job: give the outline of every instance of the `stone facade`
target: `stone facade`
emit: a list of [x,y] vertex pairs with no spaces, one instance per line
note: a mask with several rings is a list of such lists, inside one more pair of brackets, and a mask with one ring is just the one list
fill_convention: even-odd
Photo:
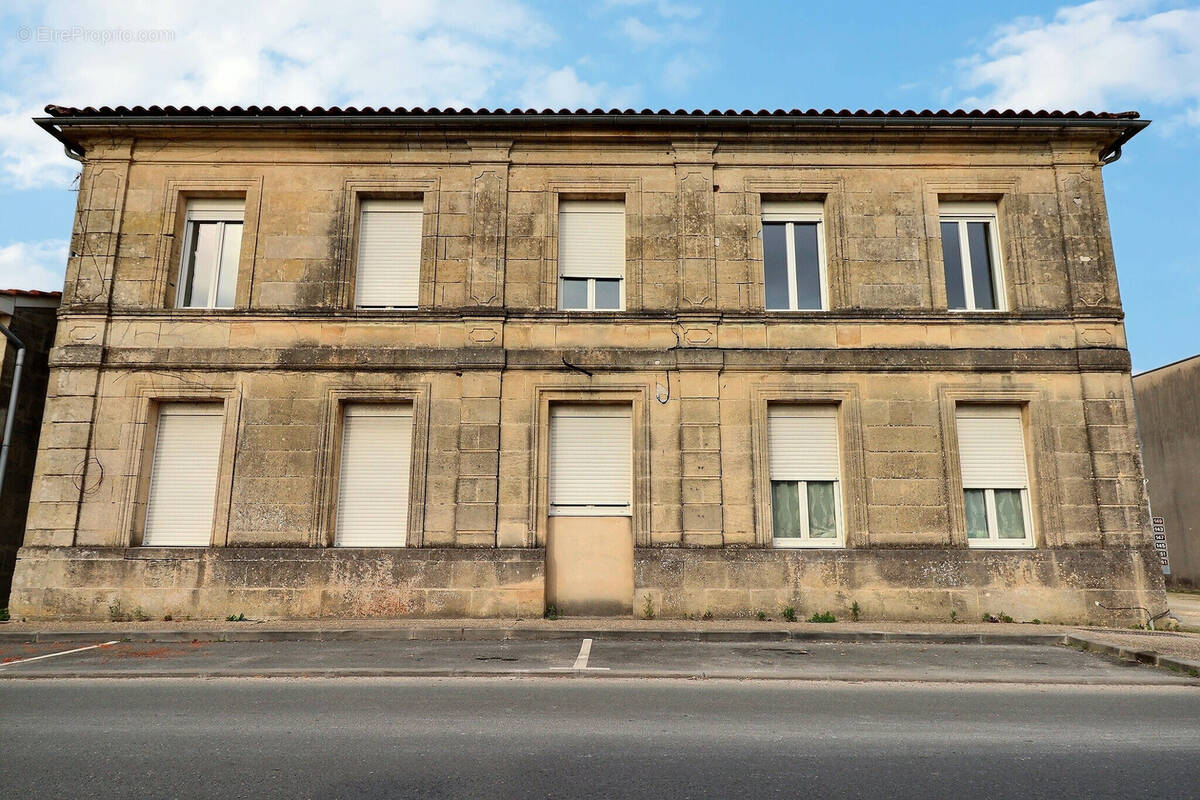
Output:
[[[796,117],[692,115],[314,115],[306,119],[57,110],[43,125],[86,155],[32,502],[12,598],[13,613],[28,617],[102,617],[113,603],[157,616],[538,615],[544,605],[548,407],[560,401],[620,401],[633,407],[634,612],[649,603],[658,614],[736,616],[793,605],[803,614],[859,603],[868,618],[963,620],[987,611],[1046,621],[1130,622],[1163,605],[1162,582],[1150,544],[1121,311],[1099,162],[1143,124],[1127,117]],[[412,401],[414,422],[408,549],[370,551],[332,547],[338,408],[356,398]],[[773,549],[765,445],[767,404],[787,400],[834,402],[840,408],[846,546],[838,551]],[[225,428],[212,548],[139,547],[148,440],[157,402],[192,399],[224,402]],[[965,400],[1019,404],[1025,411],[1036,548],[982,552],[968,547],[954,433],[954,405]],[[557,311],[557,203],[560,197],[624,198],[626,213],[625,310],[618,312]],[[411,311],[356,311],[352,301],[358,203],[382,196],[423,200],[419,308]],[[773,198],[819,200],[824,209],[829,311],[765,312],[761,204]],[[221,311],[171,308],[185,201],[194,197],[244,197],[245,217],[235,308]],[[1008,311],[948,312],[937,203],[976,198],[997,201]]]

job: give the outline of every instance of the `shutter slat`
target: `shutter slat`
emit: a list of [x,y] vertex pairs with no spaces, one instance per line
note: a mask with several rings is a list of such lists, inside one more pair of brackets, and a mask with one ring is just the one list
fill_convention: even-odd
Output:
[[359,235],[358,267],[356,277],[356,305],[363,307],[415,307],[418,303],[422,225],[422,209],[420,201],[372,201],[363,205]]
[[167,404],[160,407],[156,440],[152,464],[143,546],[209,546],[212,540],[213,520],[223,426],[222,406],[215,404],[207,406],[195,404]]
[[560,203],[558,242],[559,275],[563,277],[624,279],[625,274],[625,226],[624,203],[620,201],[565,201]]
[[406,546],[411,453],[412,407],[408,405],[356,404],[346,406],[344,414],[335,545],[358,547],[401,547]]
[[1028,488],[1027,466],[1020,409],[975,409],[960,409],[956,416],[963,488]]
[[631,506],[632,490],[632,431],[630,410],[627,406],[618,411],[597,409],[597,415],[587,416],[586,410],[564,407],[562,413],[552,412],[550,436],[550,502],[552,506],[575,506],[606,505],[626,507]]
[[770,476],[772,480],[839,480],[840,468],[836,407],[828,406],[798,406],[770,406],[768,416],[768,443]]

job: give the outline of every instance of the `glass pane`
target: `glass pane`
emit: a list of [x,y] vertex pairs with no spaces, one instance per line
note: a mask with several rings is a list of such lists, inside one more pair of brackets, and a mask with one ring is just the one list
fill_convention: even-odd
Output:
[[941,232],[948,306],[951,309],[966,309],[966,299],[963,281],[959,227],[957,222],[949,222],[943,221],[940,226]]
[[798,483],[794,481],[771,481],[772,495],[772,507],[774,534],[774,538],[799,538],[801,533],[798,504]]
[[971,222],[967,225],[968,233],[968,244],[971,263],[975,308],[980,309],[993,309],[997,308],[994,290],[992,262],[987,222]]
[[620,308],[620,279],[595,279],[595,310],[611,310]]
[[988,539],[985,489],[965,489],[964,494],[964,500],[966,515],[967,538],[978,539]]
[[560,301],[559,305],[561,309],[587,309],[587,279],[569,278],[562,278],[560,285]]
[[218,228],[220,223],[210,222],[192,222],[193,234],[191,241],[191,251],[188,255],[183,282],[182,307],[207,307],[209,303],[209,294],[216,271],[216,261],[219,247]]
[[830,481],[819,482],[811,481],[807,483],[807,492],[810,538],[836,538],[837,534],[836,525],[836,510],[834,482]]
[[770,310],[789,310],[786,243],[786,223],[763,223],[763,238],[766,308]]
[[221,249],[221,257],[216,302],[216,307],[223,308],[232,308],[235,303],[235,296],[242,235],[242,223],[224,223],[224,239]]
[[797,301],[797,309],[822,309],[821,295],[818,246],[818,223],[794,223],[794,249],[796,269]]
[[1026,535],[1021,494],[1021,490],[1005,489],[994,490],[998,532],[998,539],[1025,539]]

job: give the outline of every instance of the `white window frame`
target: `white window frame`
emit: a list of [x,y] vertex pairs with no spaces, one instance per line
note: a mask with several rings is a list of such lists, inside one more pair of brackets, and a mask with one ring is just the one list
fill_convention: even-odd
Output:
[[[961,497],[964,531],[967,536],[968,547],[984,549],[1035,549],[1036,542],[1031,504],[1030,481],[1028,463],[1029,455],[1028,444],[1022,410],[1019,406],[965,404],[955,410],[955,434],[959,441],[959,472],[962,491]],[[1025,466],[1023,487],[975,485],[984,481],[967,481],[963,474],[961,443],[961,419],[968,417],[981,418],[1015,418],[1021,422],[1021,447]],[[999,538],[995,496],[996,490],[1018,490],[1020,494],[1025,535],[1024,539]],[[983,491],[985,496],[985,512],[988,535],[987,539],[970,537],[966,506],[966,494],[968,490]]]
[[[216,301],[220,288],[220,268],[226,244],[225,225],[230,222],[242,225],[242,235],[244,236],[245,199],[195,199],[188,201],[185,216],[185,233],[179,268],[179,276],[175,304],[176,308],[208,309],[231,308],[235,306],[217,306]],[[188,263],[197,229],[196,222],[218,222],[218,237],[220,244],[216,257],[213,278],[204,304],[185,306],[184,302],[188,287],[188,280],[192,278],[188,273]],[[240,269],[240,255],[239,251],[239,266],[234,275],[235,284],[234,291],[236,299],[236,283]]]
[[[839,405],[821,403],[809,411],[821,416],[830,415],[834,421],[836,436],[835,444],[836,450],[837,474],[832,478],[776,478],[772,471],[768,454],[767,479],[768,507],[771,514],[772,547],[783,549],[806,548],[825,548],[836,549],[845,547],[845,511],[842,494],[843,467],[841,445],[842,429]],[[832,482],[834,491],[836,538],[811,538],[806,485],[810,482]],[[797,483],[799,513],[801,537],[780,537],[774,529],[774,494],[771,484],[775,482]],[[799,404],[783,402],[768,405],[767,420],[768,431],[767,446],[771,447],[770,420],[773,406],[784,408]]]
[[[1019,490],[1022,507],[1022,514],[1026,534],[1024,539],[999,539],[998,534],[998,522],[995,501],[996,488],[964,487],[964,521],[966,517],[965,491],[984,491],[988,539],[968,537],[968,546],[973,548],[988,549],[1033,549],[1035,545],[1033,537],[1032,517],[1029,499],[1029,489],[1025,488]],[[1003,487],[999,490],[1012,490]]]
[[[558,299],[558,310],[577,312],[581,311],[602,313],[624,311],[626,307],[625,291],[627,278],[628,260],[624,255],[621,260],[622,270],[620,277],[609,275],[590,276],[580,275],[563,275],[561,257],[561,218],[564,213],[580,212],[585,210],[589,205],[593,207],[592,213],[602,213],[621,214],[623,223],[622,228],[624,232],[620,244],[621,252],[625,253],[627,245],[627,227],[626,206],[624,200],[583,200],[559,199],[557,212],[559,217],[558,234],[559,238]],[[567,308],[563,306],[564,289],[565,280],[587,280],[587,299],[585,308]],[[596,280],[617,280],[619,299],[617,308],[596,308]],[[615,205],[619,203],[622,209],[618,212],[614,210],[604,211],[600,206],[607,205]]]
[[[958,227],[960,258],[966,308],[947,308],[953,312],[975,311],[980,312],[1002,312],[1007,310],[1007,300],[1000,244],[997,203],[985,201],[957,201],[939,203],[939,237],[941,223],[956,223]],[[967,234],[967,226],[971,221],[988,223],[988,242],[992,264],[992,275],[993,291],[996,301],[996,308],[977,308],[975,302],[972,271]],[[943,254],[943,275],[946,266]]]
[[[841,485],[840,477],[832,481],[834,490],[836,538],[812,538],[811,535],[807,496],[807,484],[811,481],[802,479],[777,481],[772,479],[771,483],[778,482],[796,483],[798,495],[798,513],[800,521],[801,537],[778,537],[772,529],[773,546],[780,549],[801,548],[845,548],[845,539]],[[814,479],[810,482],[822,483],[831,482],[827,479]],[[772,515],[774,496],[771,490]],[[774,527],[772,516],[772,528]]]
[[[828,311],[830,307],[823,204],[819,201],[763,201],[761,223],[786,223],[785,234],[789,307],[785,309],[765,309],[769,311],[798,312]],[[798,308],[798,292],[796,278],[794,223],[816,223],[818,262],[821,307],[817,309]],[[766,255],[764,249],[763,258],[764,299],[765,295],[765,283]],[[765,242],[764,232],[760,229],[760,238]]]
[[[634,478],[633,474],[632,409],[630,405],[622,403],[606,404],[563,404],[551,407],[550,424],[553,426],[556,416],[593,418],[604,417],[614,417],[628,419],[630,432],[630,460],[628,467],[630,502],[622,505],[612,504],[557,504],[553,502],[553,489],[548,500],[548,515],[567,517],[632,517],[632,501]],[[554,479],[554,466],[552,462],[548,464],[548,475],[551,483]],[[552,451],[548,456],[553,459]]]

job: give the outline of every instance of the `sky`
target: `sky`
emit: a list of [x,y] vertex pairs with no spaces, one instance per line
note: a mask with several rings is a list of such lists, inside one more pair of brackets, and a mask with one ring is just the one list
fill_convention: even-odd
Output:
[[60,289],[75,202],[76,164],[30,120],[46,105],[233,104],[582,108],[1042,108],[1086,110],[1136,110],[1155,122],[1125,147],[1123,158],[1103,171],[1134,370],[1144,371],[1200,352],[1200,4],[1106,0],[1074,5],[1016,0],[1000,3],[864,1],[596,0],[592,3],[543,0],[411,0],[330,4],[325,0],[270,2],[24,2],[0,7],[0,288]]

